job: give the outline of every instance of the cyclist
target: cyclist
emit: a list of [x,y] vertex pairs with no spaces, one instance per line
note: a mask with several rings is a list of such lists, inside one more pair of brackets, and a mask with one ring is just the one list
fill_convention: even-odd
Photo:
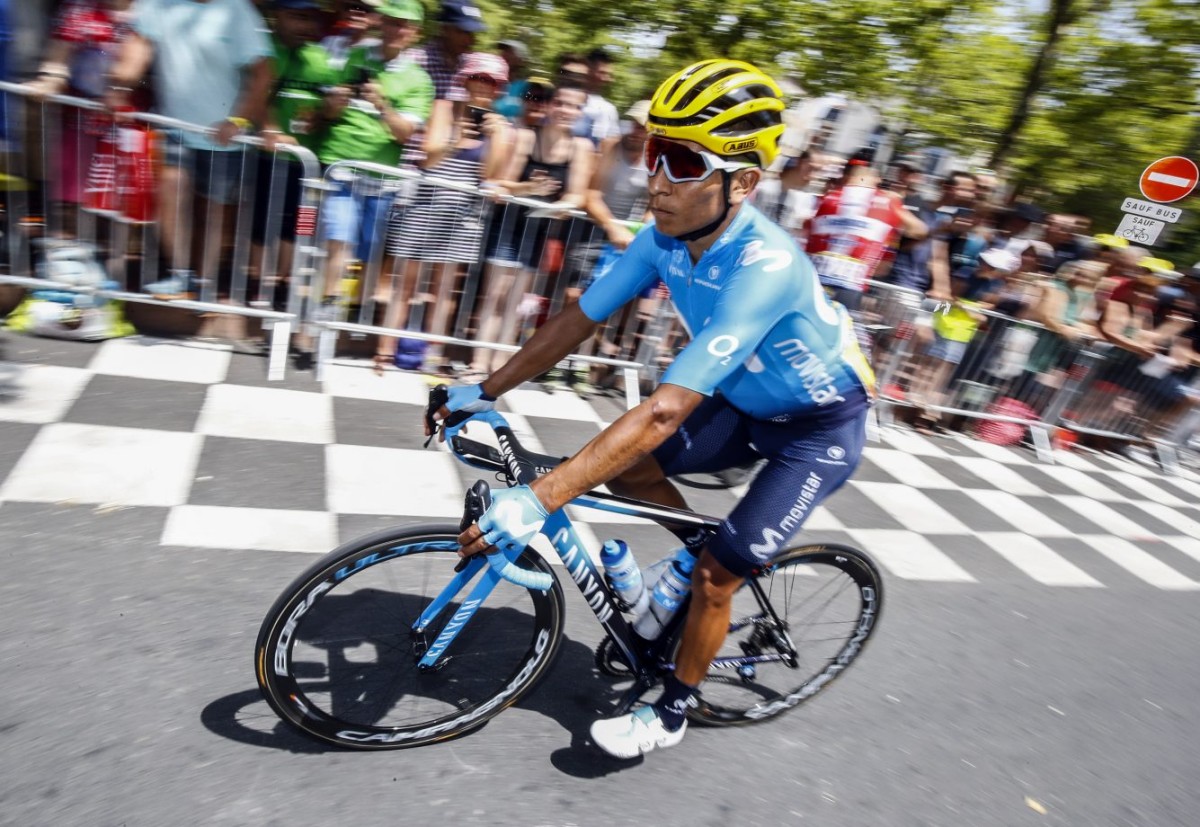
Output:
[[597,325],[661,277],[692,339],[671,364],[658,388],[561,465],[531,485],[496,491],[490,509],[459,537],[464,557],[493,549],[525,548],[551,513],[593,487],[607,482],[614,492],[670,506],[686,507],[668,475],[716,471],[765,456],[767,464],[710,542],[679,528],[677,535],[699,558],[692,577],[692,597],[674,673],[667,677],[661,699],[628,715],[596,722],[590,730],[596,745],[613,756],[628,757],[677,743],[685,733],[687,709],[728,632],[732,596],[748,574],[770,561],[818,504],[850,476],[860,457],[874,378],[858,347],[846,309],[827,300],[811,264],[789,236],[746,201],[778,151],[784,105],[777,83],[750,64],[728,60],[704,60],[668,78],[654,94],[647,122],[648,197],[655,224],[640,231],[611,272],[544,324],[507,364],[478,385],[455,387],[441,413],[489,410],[498,396],[555,365],[595,331]]

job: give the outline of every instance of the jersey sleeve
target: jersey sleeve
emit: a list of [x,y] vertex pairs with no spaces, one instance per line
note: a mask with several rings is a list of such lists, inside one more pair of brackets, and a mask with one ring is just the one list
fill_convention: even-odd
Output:
[[817,277],[807,258],[787,249],[766,250],[752,242],[743,254],[742,263],[735,277],[726,284],[713,307],[710,319],[675,359],[663,376],[662,382],[681,386],[708,396],[748,360],[767,335],[792,305],[795,291],[799,289],[798,279],[809,278],[815,285]]
[[594,281],[579,299],[579,307],[591,321],[602,322],[623,305],[652,284],[658,275],[656,260],[659,250],[653,227],[645,227],[612,266],[610,271]]

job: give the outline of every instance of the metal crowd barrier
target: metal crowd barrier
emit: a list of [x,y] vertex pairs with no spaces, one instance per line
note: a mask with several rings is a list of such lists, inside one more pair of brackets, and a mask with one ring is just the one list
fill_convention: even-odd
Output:
[[[19,137],[0,158],[0,171],[5,182],[0,282],[35,289],[56,289],[138,304],[257,319],[270,331],[268,377],[283,378],[287,352],[319,251],[313,243],[320,186],[319,164],[313,153],[299,146],[281,145],[267,154],[259,137],[236,137],[236,148],[226,151],[194,150],[177,166],[187,174],[193,198],[166,198],[163,155],[177,136],[209,134],[209,128],[147,113],[131,112],[116,118],[95,101],[62,96],[35,98],[26,86],[0,82],[10,133]],[[48,260],[73,257],[85,271],[96,257],[108,280],[100,286],[91,278],[67,279]],[[34,274],[57,276],[54,284],[29,277]],[[222,186],[221,165],[228,165],[227,186]],[[176,270],[185,271],[172,283],[164,283]],[[198,192],[217,197],[194,198]]]
[[[316,281],[305,319],[317,337],[316,367],[319,380],[335,355],[339,333],[394,339],[428,370],[482,374],[494,369],[496,354],[515,352],[545,318],[577,296],[603,250],[603,237],[582,211],[563,209],[539,200],[499,194],[473,183],[452,180],[408,166],[391,167],[360,161],[340,161],[326,167],[322,184],[325,195],[319,232],[325,262]],[[587,342],[565,361],[574,366],[604,365],[620,374],[628,403],[636,405],[645,376],[638,376],[659,323],[660,295],[639,300],[631,311],[609,322],[596,340]]]
[[[1053,463],[1054,436],[1060,428],[1117,441],[1154,443],[1164,469],[1178,469],[1178,450],[1200,424],[1200,411],[1194,410],[1172,422],[1160,375],[1148,376],[1142,360],[1104,341],[1071,341],[1032,321],[1017,319],[988,310],[974,310],[978,324],[957,337],[965,340],[956,348],[936,342],[935,330],[951,305],[923,301],[920,293],[873,281],[863,308],[867,321],[878,320],[886,333],[876,344],[874,358],[880,392],[880,421],[886,426],[892,424],[896,407],[914,408],[948,417],[962,417],[990,423],[1009,423],[1029,429],[1038,458]],[[1193,381],[1191,392],[1200,397],[1200,378]]]

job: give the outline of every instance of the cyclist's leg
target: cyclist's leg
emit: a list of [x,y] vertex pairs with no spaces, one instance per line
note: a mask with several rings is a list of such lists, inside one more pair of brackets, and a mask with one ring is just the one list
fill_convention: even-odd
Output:
[[755,422],[749,425],[755,445],[769,461],[710,542],[693,575],[692,600],[676,662],[675,677],[687,687],[699,686],[728,632],[732,596],[746,575],[773,557],[799,529],[814,508],[848,479],[857,465],[864,445],[866,409],[858,415],[837,425]]
[[[703,401],[678,430],[653,452],[609,483],[610,490],[617,494],[675,508],[687,508],[686,500],[668,477],[678,474],[711,472],[746,464],[759,456],[749,445],[750,439],[745,417],[718,396]],[[692,548],[698,549],[698,541],[693,530],[675,532],[678,537]]]

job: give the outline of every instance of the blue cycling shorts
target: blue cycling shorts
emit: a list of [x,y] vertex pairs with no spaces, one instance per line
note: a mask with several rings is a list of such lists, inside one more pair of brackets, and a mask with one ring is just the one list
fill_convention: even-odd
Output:
[[675,434],[652,453],[666,475],[711,473],[766,458],[767,463],[752,482],[746,494],[720,526],[708,549],[725,568],[737,575],[747,575],[782,551],[815,508],[849,479],[858,464],[865,442],[866,407],[853,417],[831,425],[807,419],[784,421],[757,421],[734,408],[718,394],[702,402]]

